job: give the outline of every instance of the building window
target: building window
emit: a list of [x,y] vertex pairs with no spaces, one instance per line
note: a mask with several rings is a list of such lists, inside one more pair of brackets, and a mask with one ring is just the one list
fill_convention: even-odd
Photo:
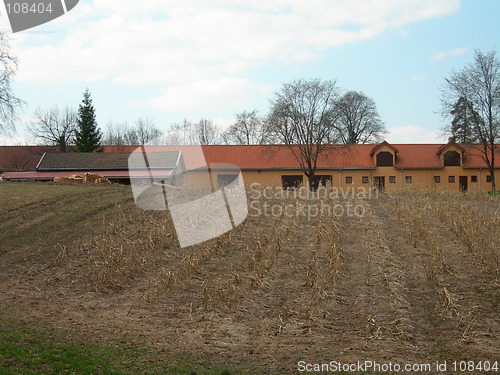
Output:
[[440,183],[440,176],[434,176],[434,183]]
[[396,177],[394,176],[389,176],[389,183],[395,183],[396,181]]
[[449,151],[445,153],[443,158],[444,162],[444,166],[460,166],[460,154],[456,151]]
[[381,152],[376,155],[376,165],[379,166],[393,166],[393,154],[389,152],[385,151]]
[[362,179],[362,183],[368,183],[369,181],[369,177],[367,176],[363,176]]
[[408,183],[412,183],[412,176],[405,176],[405,182]]
[[283,189],[293,189],[299,187],[302,183],[303,179],[301,175],[282,175],[281,177],[282,181],[282,185]]
[[455,181],[455,176],[449,176],[448,180],[449,182],[450,183],[454,183]]
[[352,182],[352,177],[346,177],[346,182],[347,184],[351,184]]
[[237,174],[221,174],[217,175],[217,185],[221,187],[226,186],[230,184],[234,181],[238,179],[239,175]]
[[477,177],[478,176],[474,175],[472,176],[471,177],[471,182],[473,183],[477,183]]
[[492,182],[491,175],[487,175],[486,177],[486,181],[487,183],[491,183]]

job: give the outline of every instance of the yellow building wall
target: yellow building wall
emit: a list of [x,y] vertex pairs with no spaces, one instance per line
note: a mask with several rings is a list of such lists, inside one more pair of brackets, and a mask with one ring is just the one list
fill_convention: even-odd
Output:
[[[292,175],[305,176],[301,171],[293,170],[289,171],[285,170],[263,170],[259,171],[255,170],[245,170],[241,172],[246,185],[250,185],[252,183],[256,183],[265,186],[281,186],[281,175]],[[212,170],[210,176],[205,169],[205,171],[188,171],[184,178],[184,184],[189,187],[196,188],[210,188],[213,184],[217,185],[217,179],[219,175],[233,175],[239,173],[236,171],[222,171]]]
[[[378,167],[372,170],[368,169],[318,170],[315,175],[321,175],[332,176],[332,186],[346,190],[355,189],[358,193],[375,186],[375,177],[384,177],[384,191],[388,193],[405,191],[412,192],[427,192],[431,191],[442,192],[460,192],[460,176],[467,176],[467,192],[486,192],[491,190],[491,183],[487,182],[487,177],[489,173],[487,169],[466,169],[458,166],[454,167],[444,167],[440,169],[412,169],[402,170],[391,167]],[[246,186],[256,182],[262,187],[269,186],[278,187],[282,186],[281,178],[284,174],[302,176],[303,186],[307,186],[307,177],[299,170],[284,170],[243,170],[242,175]],[[184,176],[184,186],[200,188],[210,188],[212,183],[216,184],[218,175],[236,174],[236,171],[212,171],[210,179],[206,171],[188,171]],[[498,186],[500,186],[500,170],[496,170],[495,177]],[[362,183],[362,177],[368,177],[368,183]],[[434,176],[439,176],[440,183],[434,182]],[[449,176],[454,176],[455,182],[449,182]],[[477,182],[472,182],[471,176],[477,176]],[[390,177],[394,177],[394,182],[390,182]],[[411,182],[407,182],[407,177],[411,177]],[[347,178],[351,179],[352,183],[347,183]]]

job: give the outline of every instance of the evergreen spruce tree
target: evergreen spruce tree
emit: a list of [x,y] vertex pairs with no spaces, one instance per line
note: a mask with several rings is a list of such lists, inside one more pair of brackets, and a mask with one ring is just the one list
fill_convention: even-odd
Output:
[[466,144],[474,143],[478,142],[478,138],[475,132],[477,125],[477,121],[479,121],[479,115],[474,109],[471,103],[461,96],[453,107],[450,113],[453,117],[450,129],[451,136],[449,140],[454,142]]
[[86,89],[82,102],[79,106],[78,113],[77,126],[75,138],[75,144],[79,152],[92,152],[98,150],[100,146],[102,135],[96,121],[95,110],[92,104],[92,101],[90,97],[90,93],[88,89]]

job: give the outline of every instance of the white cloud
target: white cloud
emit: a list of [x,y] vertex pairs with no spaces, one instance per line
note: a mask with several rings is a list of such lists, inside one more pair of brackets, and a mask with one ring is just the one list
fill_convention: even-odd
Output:
[[431,59],[433,61],[437,61],[450,57],[455,57],[463,55],[469,48],[467,47],[461,47],[463,48],[459,48],[452,50],[446,51],[442,51],[432,56]]
[[[223,103],[216,103],[214,98],[225,98],[229,100],[245,100],[230,97],[228,93],[239,97],[241,88],[245,93],[267,89],[251,85],[242,79],[246,71],[272,61],[288,64],[315,59],[330,47],[371,39],[391,29],[397,29],[407,24],[452,13],[459,9],[460,0],[405,0],[365,1],[340,0],[280,1],[258,0],[120,0],[95,0],[90,4],[79,3],[71,12],[50,24],[57,31],[52,35],[25,34],[17,39],[14,45],[21,65],[16,80],[23,82],[77,83],[104,82],[123,85],[155,85],[166,88],[163,96],[151,99],[149,103],[157,108],[173,108],[172,102],[185,107],[184,99],[190,98],[202,108],[220,107]],[[218,82],[220,87],[211,83]]]
[[407,125],[403,126],[389,127],[388,129],[389,133],[386,139],[389,143],[400,144],[422,144],[446,143],[447,139],[445,135],[439,130],[430,130],[419,126],[411,125]]
[[[186,80],[198,71],[193,81],[201,75],[212,76],[214,72],[235,72],[272,59],[286,62],[304,60],[331,46],[355,42],[375,37],[389,28],[396,28],[405,24],[450,13],[458,9],[459,0],[414,0],[408,1],[390,0],[382,2],[340,0],[333,4],[328,0],[277,2],[262,0],[245,1],[213,0],[166,1],[154,0],[134,1],[93,0],[92,6],[81,4],[61,19],[59,34],[65,35],[59,42],[29,45],[30,39],[20,44],[18,56],[22,64],[18,77],[19,81],[92,81],[107,78],[118,83],[154,83],[169,82],[179,76]],[[79,22],[70,24],[73,11]],[[166,15],[158,20],[158,14]]]
[[246,79],[222,77],[223,78],[204,81],[200,81],[168,87],[162,95],[153,98],[141,103],[142,104],[156,109],[168,111],[186,111],[193,110],[205,112],[213,112],[222,111],[227,108],[246,108],[248,103],[254,102],[260,97],[266,97],[271,93],[271,88],[267,86],[262,86],[253,84]]

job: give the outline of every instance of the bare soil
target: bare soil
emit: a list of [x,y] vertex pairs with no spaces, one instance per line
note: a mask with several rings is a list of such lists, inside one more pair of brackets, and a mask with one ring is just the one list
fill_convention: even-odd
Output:
[[[86,337],[124,345],[144,342],[167,357],[174,354],[194,353],[207,361],[267,373],[296,373],[299,360],[309,363],[372,361],[383,363],[431,363],[456,360],[499,361],[499,308],[498,255],[488,258],[470,252],[462,239],[433,209],[435,201],[443,197],[382,196],[376,199],[355,199],[348,202],[364,207],[365,215],[308,217],[249,217],[236,229],[216,239],[185,249],[179,249],[169,215],[164,212],[144,212],[134,206],[129,188],[119,186],[60,186],[44,184],[0,184],[0,314],[16,321],[72,330]],[[462,201],[482,214],[497,217],[500,204],[498,200],[487,201],[474,197],[464,197]],[[425,232],[410,227],[415,223],[404,207],[422,218]],[[499,233],[493,233],[492,241],[500,249]]]

